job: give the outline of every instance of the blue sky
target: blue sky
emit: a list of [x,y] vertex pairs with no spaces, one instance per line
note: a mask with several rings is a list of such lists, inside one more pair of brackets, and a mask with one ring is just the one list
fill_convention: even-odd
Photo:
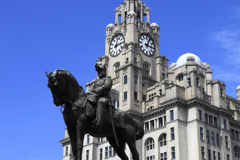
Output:
[[[105,54],[105,27],[110,23],[114,23],[115,14],[115,8],[118,7],[123,0],[86,1],[80,0],[0,0],[0,65],[1,69],[0,90],[1,103],[0,112],[1,113],[0,120],[1,127],[0,138],[1,143],[0,148],[0,155],[1,159],[12,160],[62,160],[62,147],[59,142],[64,136],[64,131],[65,125],[60,111],[53,103],[51,92],[47,87],[47,78],[44,71],[52,71],[63,68],[69,70],[77,79],[79,83],[83,86],[89,81],[93,80],[96,76],[94,65],[97,59]],[[218,79],[226,83],[227,94],[236,98],[236,89],[240,82],[240,0],[145,0],[146,5],[150,7],[151,11],[151,23],[156,22],[160,27],[160,54],[166,56],[169,60],[169,64],[176,62],[179,57],[186,52],[190,52],[199,56],[202,61],[210,64],[213,72],[213,79]]]

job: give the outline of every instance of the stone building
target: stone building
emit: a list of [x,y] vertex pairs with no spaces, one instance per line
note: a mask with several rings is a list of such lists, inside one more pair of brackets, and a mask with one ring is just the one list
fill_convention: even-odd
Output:
[[[168,65],[168,59],[164,56],[160,55],[159,46],[159,33],[160,27],[155,23],[150,24],[150,9],[144,3],[139,0],[125,0],[115,11],[115,23],[107,25],[106,29],[105,55],[97,60],[106,62],[107,70],[107,75],[112,77],[113,83],[111,94],[112,94],[115,107],[127,112],[144,123],[145,134],[143,138],[137,142],[138,149],[141,160],[168,160],[172,159],[181,160],[240,160],[240,85],[237,89],[237,99],[227,96],[225,90],[225,83],[218,80],[213,80],[210,65],[201,61],[197,55],[190,53],[183,54],[176,62]],[[84,143],[83,156],[84,160],[100,160],[104,159],[115,160],[120,160],[105,138],[94,138],[89,135],[85,135]],[[66,130],[64,139],[60,141],[63,147],[63,160],[73,160],[70,141]],[[94,80],[86,84],[86,91],[89,91],[96,80]],[[130,150],[126,144],[126,154],[131,157]]]

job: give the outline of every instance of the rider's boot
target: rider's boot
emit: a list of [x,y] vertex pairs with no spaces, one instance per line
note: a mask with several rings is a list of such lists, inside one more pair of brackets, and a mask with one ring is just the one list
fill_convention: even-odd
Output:
[[104,112],[104,103],[100,101],[97,103],[97,113],[96,118],[93,122],[94,126],[96,127],[98,131],[100,131],[102,127],[102,122],[103,124],[102,119],[104,115],[103,116]]

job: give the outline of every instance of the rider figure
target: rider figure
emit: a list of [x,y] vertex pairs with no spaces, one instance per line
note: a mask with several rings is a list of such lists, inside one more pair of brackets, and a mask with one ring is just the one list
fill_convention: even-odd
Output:
[[108,104],[109,104],[110,98],[109,92],[110,92],[112,85],[112,81],[110,76],[106,76],[106,70],[105,63],[103,62],[97,62],[95,66],[99,79],[96,81],[93,87],[90,91],[91,92],[97,95],[97,111],[96,118],[93,122],[93,126],[94,124],[98,130],[101,130],[103,121],[104,113],[104,111]]

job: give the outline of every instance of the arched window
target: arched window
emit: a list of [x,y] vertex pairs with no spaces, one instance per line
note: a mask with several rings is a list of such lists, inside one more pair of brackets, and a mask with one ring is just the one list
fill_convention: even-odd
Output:
[[165,146],[167,145],[167,141],[166,140],[167,136],[164,132],[159,138],[159,143],[160,147]]
[[234,147],[235,156],[236,158],[240,158],[240,148],[237,146]]
[[146,150],[151,150],[155,148],[154,146],[154,142],[153,138],[151,138],[147,140],[146,145]]

